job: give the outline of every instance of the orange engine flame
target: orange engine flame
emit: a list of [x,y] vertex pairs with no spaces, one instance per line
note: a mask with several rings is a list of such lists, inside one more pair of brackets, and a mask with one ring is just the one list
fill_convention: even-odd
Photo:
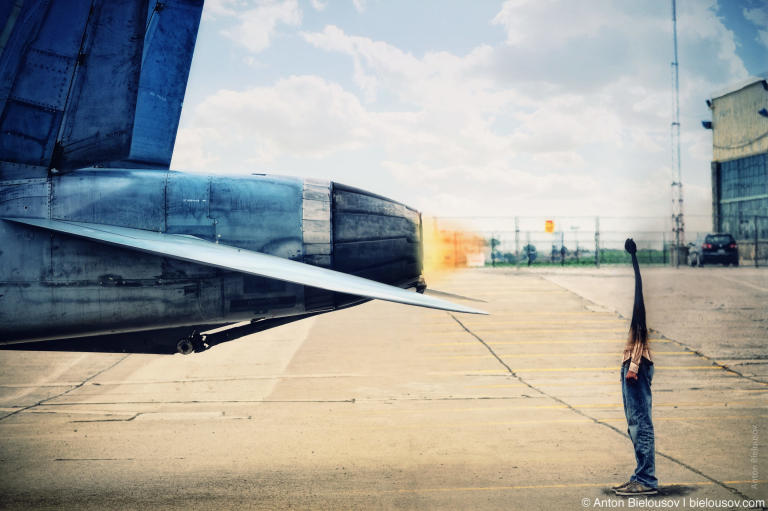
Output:
[[423,221],[424,273],[436,278],[445,273],[450,272],[456,269],[471,266],[484,266],[486,256],[490,249],[486,240],[480,235],[444,220],[437,220],[426,217]]

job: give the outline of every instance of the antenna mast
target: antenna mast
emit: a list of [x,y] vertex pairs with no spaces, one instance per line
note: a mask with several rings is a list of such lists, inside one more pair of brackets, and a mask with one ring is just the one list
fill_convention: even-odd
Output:
[[672,198],[672,219],[675,244],[675,266],[680,267],[680,253],[685,240],[685,235],[683,213],[683,196],[681,174],[680,123],[679,90],[679,67],[678,58],[677,25],[676,0],[672,0],[672,14],[674,59],[671,64],[673,95],[673,106],[671,128],[671,139],[673,180],[671,184]]

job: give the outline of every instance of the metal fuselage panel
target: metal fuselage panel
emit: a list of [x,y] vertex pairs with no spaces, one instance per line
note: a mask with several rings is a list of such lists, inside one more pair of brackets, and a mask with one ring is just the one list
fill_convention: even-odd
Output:
[[[137,252],[0,221],[0,343],[50,339],[115,332],[124,332],[207,323],[222,323],[306,313],[303,286],[226,271],[207,266]],[[302,224],[303,180],[271,176],[222,177],[147,170],[86,169],[45,179],[0,182],[0,215],[7,217],[49,218],[120,226],[186,235],[295,260],[305,257]]]

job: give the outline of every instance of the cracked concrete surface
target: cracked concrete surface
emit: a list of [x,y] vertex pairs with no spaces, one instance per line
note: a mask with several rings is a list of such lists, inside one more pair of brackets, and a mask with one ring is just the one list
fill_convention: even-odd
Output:
[[[585,273],[475,270],[453,274],[437,284],[438,289],[488,300],[489,317],[465,316],[376,302],[254,335],[196,355],[170,357],[133,355],[0,352],[0,508],[157,509],[217,508],[288,509],[582,509],[582,499],[614,499],[607,486],[626,480],[634,465],[621,406],[618,365],[632,299],[631,271],[605,269]],[[653,388],[659,476],[665,493],[660,500],[766,498],[765,430],[768,425],[764,366],[766,330],[765,273],[742,268],[721,275],[706,268],[702,273],[666,273],[666,269],[643,271],[657,368]],[[755,444],[761,456],[750,457]]]
[[[768,350],[765,345],[768,340],[768,268],[733,267],[673,268],[652,267],[642,269],[649,326],[670,338],[710,357],[742,374],[753,377],[763,382],[768,382]],[[593,270],[550,272],[543,277],[597,303],[619,312],[625,317],[631,316],[632,297],[626,297],[626,288],[634,281],[630,268],[609,268],[601,271]]]

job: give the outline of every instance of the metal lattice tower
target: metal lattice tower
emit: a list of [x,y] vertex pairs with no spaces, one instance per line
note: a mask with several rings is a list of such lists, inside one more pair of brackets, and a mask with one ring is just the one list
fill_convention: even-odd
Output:
[[673,97],[671,131],[671,147],[673,180],[671,184],[672,200],[672,230],[675,241],[675,264],[679,267],[680,249],[685,243],[685,234],[683,212],[683,194],[681,174],[680,124],[679,87],[679,67],[678,58],[677,25],[676,0],[672,0],[672,14],[674,59],[671,64]]

